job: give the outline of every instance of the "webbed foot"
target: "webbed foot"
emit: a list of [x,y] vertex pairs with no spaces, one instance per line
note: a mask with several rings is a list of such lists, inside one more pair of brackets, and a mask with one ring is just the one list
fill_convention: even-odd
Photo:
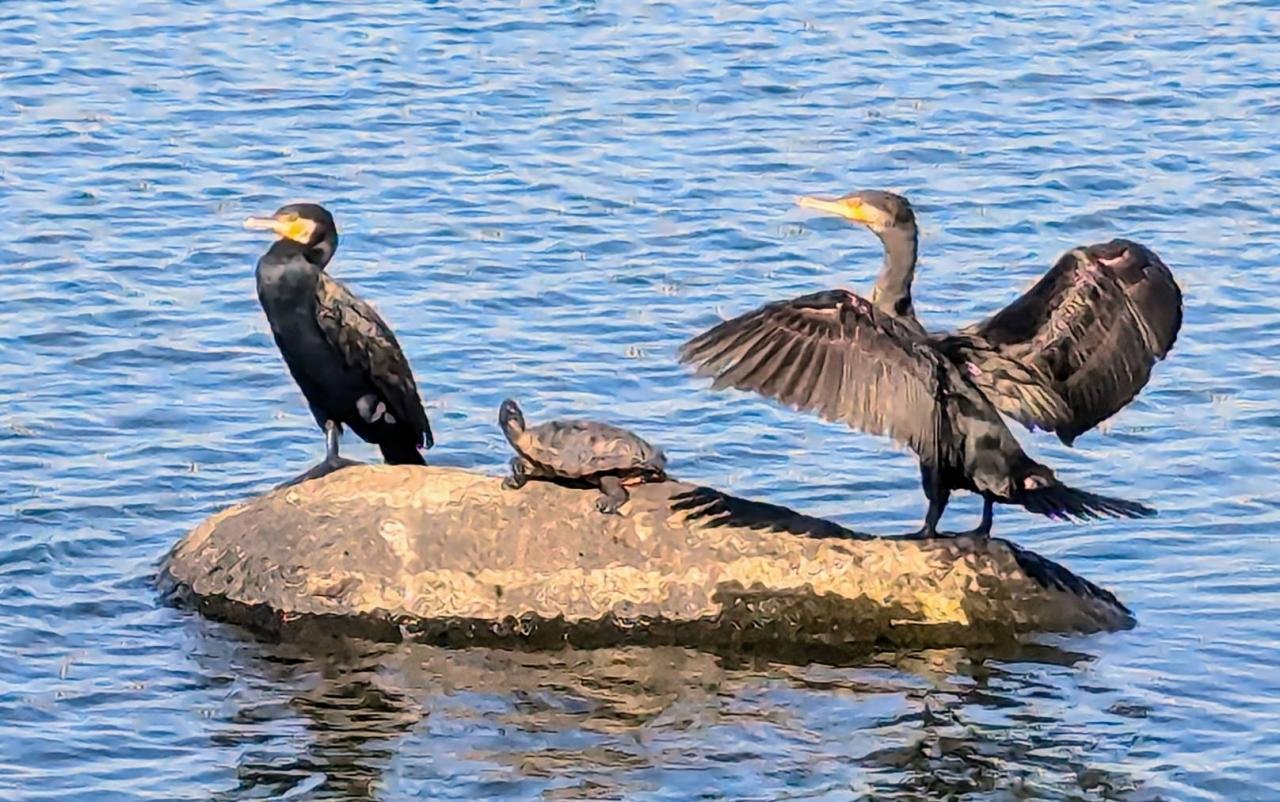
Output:
[[903,539],[913,540],[934,539],[932,538],[947,539],[966,537],[984,541],[990,537],[991,524],[989,520],[971,530],[956,532],[944,532],[924,525],[918,530],[902,536]]
[[951,536],[938,532],[935,527],[927,526],[923,526],[918,530],[902,535],[902,539],[911,540],[920,540],[931,539]]
[[311,480],[320,478],[329,474],[348,467],[365,464],[365,463],[340,457],[328,457],[305,472],[277,486],[277,489],[289,487]]

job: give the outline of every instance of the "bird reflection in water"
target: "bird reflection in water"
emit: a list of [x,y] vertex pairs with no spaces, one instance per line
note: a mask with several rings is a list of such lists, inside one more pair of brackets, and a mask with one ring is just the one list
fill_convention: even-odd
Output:
[[1132,734],[1119,735],[1109,744],[1096,734],[1108,725],[1088,714],[1096,714],[1113,722],[1125,721],[1114,709],[1096,709],[1082,694],[1114,695],[1114,691],[1075,684],[1075,678],[1092,656],[1052,647],[1027,645],[982,653],[959,649],[925,651],[900,658],[891,666],[926,680],[920,687],[906,691],[907,711],[881,724],[884,731],[905,730],[909,735],[898,743],[866,752],[861,761],[867,776],[859,787],[876,799],[921,801],[942,799],[1019,800],[1055,798],[1121,800],[1159,800],[1122,766]]

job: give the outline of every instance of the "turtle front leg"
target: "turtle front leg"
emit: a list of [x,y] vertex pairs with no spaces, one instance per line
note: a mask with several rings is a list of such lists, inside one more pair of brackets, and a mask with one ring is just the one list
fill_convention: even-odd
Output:
[[596,503],[597,510],[605,514],[618,514],[620,507],[628,501],[629,494],[620,478],[613,476],[602,476],[599,482],[601,494]]
[[522,457],[517,456],[510,461],[511,475],[504,479],[502,487],[508,489],[520,489],[529,481],[532,470],[531,464]]

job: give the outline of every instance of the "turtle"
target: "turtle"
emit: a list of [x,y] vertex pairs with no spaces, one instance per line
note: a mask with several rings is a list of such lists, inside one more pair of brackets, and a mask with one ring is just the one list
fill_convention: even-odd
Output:
[[533,478],[575,480],[602,491],[595,505],[602,514],[616,514],[629,497],[626,485],[667,481],[666,458],[662,452],[632,432],[606,423],[583,420],[556,420],[528,428],[522,412],[515,400],[503,400],[499,413],[499,425],[517,454],[511,461],[511,475],[504,480],[503,487],[517,490]]

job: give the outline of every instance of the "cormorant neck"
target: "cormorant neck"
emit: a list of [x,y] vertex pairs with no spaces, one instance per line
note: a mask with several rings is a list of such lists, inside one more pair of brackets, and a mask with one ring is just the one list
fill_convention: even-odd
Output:
[[914,225],[887,228],[877,233],[883,244],[885,251],[884,265],[878,277],[872,293],[872,303],[886,313],[902,318],[915,318],[911,290],[917,258],[917,231]]

